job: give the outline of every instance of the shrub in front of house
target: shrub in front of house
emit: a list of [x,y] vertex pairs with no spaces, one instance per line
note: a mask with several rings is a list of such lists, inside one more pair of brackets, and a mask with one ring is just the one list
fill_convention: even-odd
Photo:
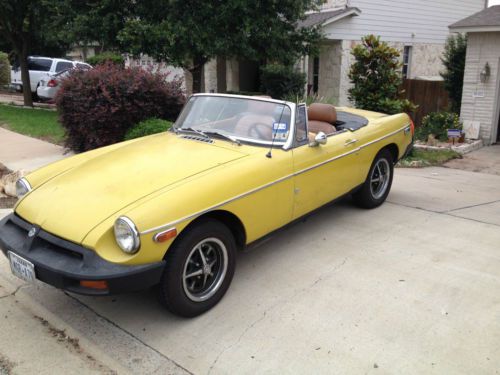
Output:
[[8,57],[9,56],[5,53],[0,51],[0,88],[2,87],[10,84],[10,65]]
[[380,40],[380,37],[373,35],[368,35],[362,38],[362,43],[356,46],[351,53],[355,60],[350,68],[349,75],[352,86],[349,90],[349,99],[354,102],[357,108],[390,114],[394,114],[402,112],[410,113],[415,111],[417,107],[408,100],[399,98],[402,94],[400,87],[402,82],[401,71],[400,52],[387,43]]
[[155,134],[167,131],[172,126],[172,122],[156,118],[152,118],[140,122],[129,129],[125,135],[125,140],[129,140],[137,138]]
[[108,63],[124,66],[125,61],[122,55],[116,53],[110,52],[103,52],[105,53],[98,54],[94,56],[87,58],[86,62],[91,65],[94,66],[102,65]]
[[460,114],[461,106],[466,56],[467,46],[467,34],[456,34],[448,37],[441,60],[446,70],[440,73],[444,81],[444,86],[449,95],[451,111]]
[[448,141],[447,129],[462,129],[462,124],[458,115],[454,113],[444,112],[435,112],[429,114],[423,118],[422,123],[415,131],[415,139],[426,142],[431,134],[437,139],[441,141]]
[[298,72],[291,66],[287,66],[279,64],[269,64],[261,67],[261,91],[265,94],[270,96],[275,99],[284,99],[288,97],[296,97],[303,98],[306,80],[305,79],[305,74]]
[[186,98],[182,88],[182,81],[177,79],[167,83],[165,74],[149,72],[138,68],[126,68],[108,63],[87,71],[76,70],[62,82],[61,88],[56,97],[56,102],[59,115],[59,120],[66,131],[65,145],[78,153],[122,141],[129,129],[139,122],[151,118],[158,118],[172,121],[176,119],[185,102]]

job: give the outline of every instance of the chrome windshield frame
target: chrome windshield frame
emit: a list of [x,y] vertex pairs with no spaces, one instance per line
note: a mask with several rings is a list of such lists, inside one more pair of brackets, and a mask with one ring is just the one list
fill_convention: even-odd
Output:
[[[292,102],[256,96],[251,96],[227,94],[207,93],[198,93],[190,95],[186,103],[193,97],[223,97],[250,100],[255,100],[283,105],[287,106],[290,110],[290,129],[287,140],[284,142],[274,142],[274,143],[273,148],[287,150],[291,149],[293,147],[293,143],[295,131],[295,120],[297,104]],[[247,143],[264,146],[271,146],[273,143],[272,141],[260,141],[255,139],[242,137],[231,134],[232,136],[240,141]],[[172,130],[181,129],[176,127],[177,121],[172,125]],[[183,111],[186,109],[186,105],[182,110],[178,117],[179,119]]]

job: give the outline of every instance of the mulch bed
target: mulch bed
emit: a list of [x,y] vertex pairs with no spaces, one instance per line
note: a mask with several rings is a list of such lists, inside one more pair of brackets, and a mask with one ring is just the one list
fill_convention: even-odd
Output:
[[0,209],[6,209],[13,208],[17,201],[17,198],[15,197],[3,197],[5,198],[0,198]]

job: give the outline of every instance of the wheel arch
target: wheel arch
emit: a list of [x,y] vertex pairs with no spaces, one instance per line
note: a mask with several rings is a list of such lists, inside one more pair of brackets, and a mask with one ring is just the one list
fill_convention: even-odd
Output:
[[391,154],[393,158],[393,162],[395,165],[399,159],[399,150],[398,146],[394,143],[390,143],[382,148],[379,152],[379,153],[383,150],[388,150]]
[[213,210],[215,211],[210,211],[198,217],[192,221],[184,228],[182,232],[184,232],[201,221],[208,219],[214,219],[226,225],[233,235],[238,249],[243,249],[246,243],[246,231],[244,226],[241,220],[234,213],[224,210]]

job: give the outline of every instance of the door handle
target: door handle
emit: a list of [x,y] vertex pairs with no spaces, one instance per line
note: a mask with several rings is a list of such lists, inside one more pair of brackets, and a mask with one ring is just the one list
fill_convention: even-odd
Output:
[[345,142],[344,146],[348,146],[357,142],[359,140],[355,139],[351,139],[353,140],[349,140]]

